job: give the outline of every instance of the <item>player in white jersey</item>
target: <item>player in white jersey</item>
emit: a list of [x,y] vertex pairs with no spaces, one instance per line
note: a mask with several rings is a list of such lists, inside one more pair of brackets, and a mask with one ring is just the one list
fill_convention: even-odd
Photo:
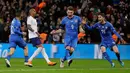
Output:
[[34,46],[38,49],[36,50],[35,51],[31,57],[29,58],[28,62],[28,66],[31,67],[32,67],[32,61],[34,57],[35,57],[41,52],[47,62],[49,66],[53,66],[57,64],[56,62],[51,62],[48,57],[48,56],[45,51],[45,49],[42,45],[41,41],[40,40],[40,36],[38,32],[37,23],[36,19],[34,18],[36,14],[36,13],[35,9],[30,9],[29,14],[30,12],[30,16],[28,16],[27,21],[27,25],[29,34],[29,38],[31,41],[31,42],[33,45]]

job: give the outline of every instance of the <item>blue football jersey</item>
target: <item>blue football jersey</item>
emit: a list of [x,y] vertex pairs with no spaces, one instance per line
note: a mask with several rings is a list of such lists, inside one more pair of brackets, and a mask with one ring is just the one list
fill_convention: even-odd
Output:
[[15,18],[14,18],[11,23],[10,29],[10,33],[11,35],[14,34],[18,35],[22,35],[21,28],[21,24],[19,20]]
[[91,30],[91,29],[96,28],[99,30],[102,40],[109,41],[111,38],[112,40],[112,33],[116,34],[120,40],[121,39],[122,39],[120,35],[117,33],[115,29],[111,23],[107,21],[105,24],[102,24],[98,22],[96,23],[92,26],[88,26],[88,24],[86,24],[86,27]]
[[74,15],[73,18],[68,18],[68,16],[64,17],[61,22],[61,24],[65,26],[66,35],[68,35],[77,36],[78,34],[78,28],[81,23],[81,18],[78,16]]
[[21,36],[22,35],[21,28],[21,24],[19,20],[15,18],[12,20],[12,22],[10,28],[10,35],[9,40],[10,48],[16,48],[17,45],[22,48],[25,48],[26,44],[26,43]]

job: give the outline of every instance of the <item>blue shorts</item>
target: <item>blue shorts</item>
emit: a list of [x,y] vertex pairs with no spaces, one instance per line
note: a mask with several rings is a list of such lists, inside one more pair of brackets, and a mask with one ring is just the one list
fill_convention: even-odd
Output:
[[76,37],[72,36],[65,36],[64,41],[65,47],[69,46],[74,48],[74,50],[77,46],[78,39],[76,35]]
[[17,44],[20,48],[25,48],[26,47],[26,43],[21,36],[15,35],[10,35],[9,42],[10,46],[9,44],[9,48],[16,48]]
[[103,41],[100,43],[100,47],[103,46],[107,48],[113,48],[111,47],[116,46],[116,44],[114,40],[110,40],[108,41]]
[[42,44],[40,38],[36,37],[37,38],[32,38],[31,41],[32,45],[35,47],[38,45]]

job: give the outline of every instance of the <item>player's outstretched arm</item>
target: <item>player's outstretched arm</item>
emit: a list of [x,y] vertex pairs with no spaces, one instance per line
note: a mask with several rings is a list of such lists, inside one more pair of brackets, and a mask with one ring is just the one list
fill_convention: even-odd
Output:
[[119,36],[118,37],[121,41],[124,45],[126,43],[123,38],[119,35],[119,32],[118,34],[112,24],[110,24],[111,31],[115,34],[117,35],[115,36]]
[[52,30],[50,34],[53,34],[64,33],[64,30],[60,29],[56,30]]
[[88,22],[87,22],[84,20],[82,20],[82,24],[89,30],[91,30],[95,28],[96,28],[98,23],[95,23],[95,24],[91,26],[87,25],[90,23]]

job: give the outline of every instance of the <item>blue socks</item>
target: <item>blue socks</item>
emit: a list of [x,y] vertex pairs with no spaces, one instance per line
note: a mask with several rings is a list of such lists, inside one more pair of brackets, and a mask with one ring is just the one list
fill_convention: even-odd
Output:
[[11,55],[9,55],[5,58],[10,61],[11,57]]
[[120,55],[120,53],[115,53],[119,62],[121,62]]
[[25,56],[25,62],[28,62],[28,56]]
[[70,51],[67,49],[66,48],[64,59],[63,57],[63,61],[70,59]]
[[111,65],[113,63],[106,52],[104,52],[103,55],[109,62]]

